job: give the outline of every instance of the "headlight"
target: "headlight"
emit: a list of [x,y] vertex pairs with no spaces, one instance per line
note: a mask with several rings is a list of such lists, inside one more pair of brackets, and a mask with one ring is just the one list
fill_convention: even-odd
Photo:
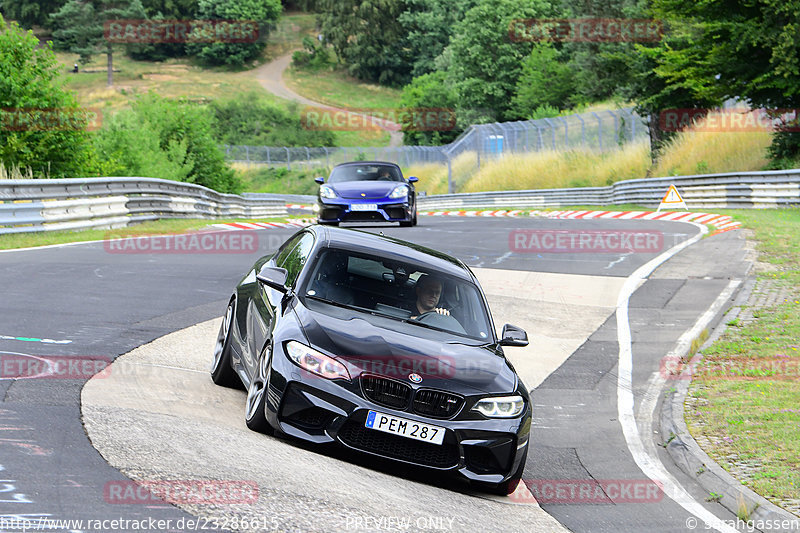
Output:
[[286,344],[286,352],[292,362],[307,371],[327,379],[350,379],[350,375],[344,365],[332,358],[296,341],[291,341]]
[[336,198],[336,194],[333,188],[327,185],[322,185],[319,190],[321,198]]
[[406,185],[399,185],[389,194],[389,198],[394,199],[398,199],[407,197],[409,189]]
[[476,411],[489,418],[512,418],[521,414],[524,408],[524,401],[522,397],[517,394],[512,396],[496,397],[485,398],[478,401],[472,410]]

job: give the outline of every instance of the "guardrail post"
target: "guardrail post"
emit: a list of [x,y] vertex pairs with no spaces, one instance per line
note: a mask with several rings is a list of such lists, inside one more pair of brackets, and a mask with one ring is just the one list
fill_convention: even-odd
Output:
[[290,151],[288,147],[284,147],[286,151],[287,159],[287,170],[291,170],[291,158]]

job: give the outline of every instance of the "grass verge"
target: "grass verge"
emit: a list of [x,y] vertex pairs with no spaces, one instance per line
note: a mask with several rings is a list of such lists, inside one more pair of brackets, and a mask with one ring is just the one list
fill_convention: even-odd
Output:
[[9,234],[0,234],[0,250],[4,250],[91,241],[100,241],[110,238],[119,238],[127,236],[172,234],[188,232],[204,228],[211,224],[235,222],[285,222],[292,218],[282,217],[263,219],[223,219],[219,220],[197,219],[164,219],[117,229],[93,229],[74,231],[58,231],[35,233]]
[[703,358],[691,383],[687,399],[686,420],[691,432],[703,444],[706,452],[744,484],[763,496],[797,513],[800,508],[795,502],[800,499],[800,298],[800,209],[777,209],[752,211],[726,211],[753,232],[760,261],[773,266],[758,276],[773,281],[773,286],[784,289],[789,297],[772,307],[753,310],[753,321],[733,320],[719,339],[703,352]]
[[342,69],[327,70],[323,69],[314,71],[291,67],[285,72],[284,79],[285,83],[294,91],[303,96],[312,100],[333,106],[345,108],[373,109],[386,112],[399,108],[402,91],[374,84],[366,83],[350,76]]

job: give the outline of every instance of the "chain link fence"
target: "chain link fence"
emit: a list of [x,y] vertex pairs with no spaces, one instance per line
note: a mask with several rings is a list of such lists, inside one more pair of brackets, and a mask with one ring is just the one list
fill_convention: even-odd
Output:
[[511,154],[578,149],[605,151],[615,149],[633,141],[649,142],[648,123],[630,108],[623,108],[533,120],[472,125],[452,143],[440,146],[358,147],[306,147],[224,146],[227,161],[287,168],[291,170],[304,170],[319,169],[321,173],[339,163],[356,160],[378,160],[394,162],[404,167],[431,164],[447,165],[450,192],[455,192],[452,179],[452,162],[457,158],[471,157],[476,171],[486,160],[499,158]]

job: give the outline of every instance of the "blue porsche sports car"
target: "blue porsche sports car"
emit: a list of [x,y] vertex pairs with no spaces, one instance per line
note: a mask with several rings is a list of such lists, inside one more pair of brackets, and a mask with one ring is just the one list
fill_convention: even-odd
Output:
[[416,197],[414,183],[418,181],[416,177],[404,179],[400,167],[393,163],[374,161],[361,161],[340,164],[333,169],[327,181],[320,177],[315,179],[320,186],[316,208],[318,224],[337,225],[341,222],[399,222],[401,226],[412,226],[417,224]]

